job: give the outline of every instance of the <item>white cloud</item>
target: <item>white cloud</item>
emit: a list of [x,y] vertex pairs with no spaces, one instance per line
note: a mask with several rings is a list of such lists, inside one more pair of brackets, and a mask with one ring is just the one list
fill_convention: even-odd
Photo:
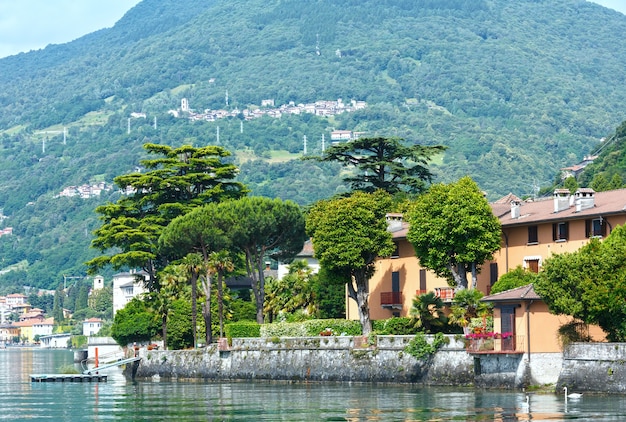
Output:
[[112,26],[131,8],[141,0],[0,0],[0,57],[43,48],[49,44],[57,44],[69,42],[82,36],[100,29]]

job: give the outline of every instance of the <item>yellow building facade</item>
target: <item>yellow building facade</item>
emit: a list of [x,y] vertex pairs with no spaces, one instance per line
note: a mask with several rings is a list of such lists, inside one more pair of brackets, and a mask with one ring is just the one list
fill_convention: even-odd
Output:
[[[537,272],[541,269],[545,260],[554,254],[575,251],[588,242],[591,237],[604,238],[616,227],[626,223],[626,189],[595,193],[592,189],[580,189],[573,194],[566,190],[556,190],[551,198],[533,201],[523,201],[511,195],[491,204],[492,210],[502,224],[502,241],[500,250],[495,253],[492,261],[484,263],[478,276],[477,288],[487,295],[499,276],[519,266]],[[389,229],[397,246],[396,251],[392,257],[377,259],[376,270],[369,284],[369,303],[371,320],[384,319],[394,316],[409,316],[413,298],[419,293],[434,292],[446,303],[451,303],[455,291],[448,287],[447,281],[420,267],[412,246],[406,239],[408,224],[402,221],[400,215],[390,215],[389,220]],[[560,349],[556,336],[557,328],[570,320],[566,317],[551,314],[539,296],[531,300],[522,296],[501,298],[495,296],[486,298],[494,303],[494,330],[505,333],[510,326],[514,329],[518,349],[527,349],[529,332],[537,346],[533,351],[540,352],[552,352]],[[346,316],[351,319],[358,319],[356,304],[348,299],[346,306]],[[590,334],[597,339],[603,339],[602,332],[592,327]]]

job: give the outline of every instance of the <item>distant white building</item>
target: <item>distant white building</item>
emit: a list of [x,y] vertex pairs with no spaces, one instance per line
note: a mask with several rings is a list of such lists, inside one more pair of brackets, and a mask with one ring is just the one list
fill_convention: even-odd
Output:
[[[314,253],[312,241],[309,238],[305,243],[301,252],[296,255],[293,261],[300,261],[305,260],[309,268],[311,268],[314,274],[318,273],[320,266],[319,261],[313,257]],[[279,263],[277,273],[277,278],[282,279],[289,271],[289,264]]]
[[99,318],[89,318],[83,322],[83,335],[86,336],[93,336],[97,334],[99,332],[102,327],[102,320]]
[[137,272],[132,271],[115,274],[113,277],[113,315],[122,308],[135,297],[143,293],[147,292],[147,290],[144,286],[144,282],[148,280],[148,275],[145,271]]

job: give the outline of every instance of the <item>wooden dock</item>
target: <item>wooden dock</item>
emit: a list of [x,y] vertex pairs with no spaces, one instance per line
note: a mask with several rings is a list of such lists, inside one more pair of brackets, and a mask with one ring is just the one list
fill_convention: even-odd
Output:
[[99,374],[31,374],[30,377],[32,382],[107,382],[107,375]]

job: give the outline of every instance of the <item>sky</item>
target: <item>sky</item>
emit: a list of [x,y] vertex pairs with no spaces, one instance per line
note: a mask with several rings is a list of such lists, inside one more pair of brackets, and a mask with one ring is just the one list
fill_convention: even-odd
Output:
[[129,10],[141,0],[0,0],[0,58],[16,54],[44,48],[49,44],[60,44],[69,42],[82,36],[100,29],[111,27]]
[[[82,36],[100,29],[111,27],[129,10],[141,0],[0,0],[0,58],[24,52],[41,49],[50,44],[59,44],[69,42]],[[626,15],[626,0],[591,0],[594,2],[621,12]]]

